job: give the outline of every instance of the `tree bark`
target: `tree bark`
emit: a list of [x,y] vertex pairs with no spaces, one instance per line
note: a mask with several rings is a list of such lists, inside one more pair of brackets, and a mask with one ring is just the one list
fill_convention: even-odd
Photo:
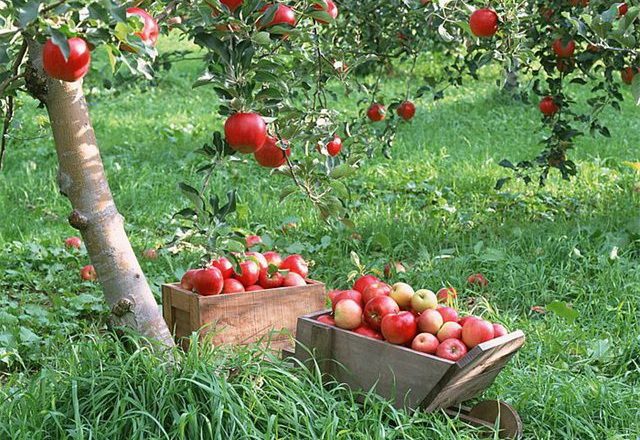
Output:
[[29,50],[31,74],[26,76],[31,82],[30,92],[38,99],[44,100],[49,116],[59,163],[58,184],[61,192],[70,200],[73,210],[69,218],[70,224],[79,230],[85,242],[90,259],[94,266],[106,300],[111,309],[114,323],[131,327],[143,335],[157,340],[167,347],[174,346],[173,338],[165,322],[125,232],[123,218],[118,212],[108,184],[95,135],[90,119],[81,80],[72,83],[55,80],[47,77],[41,68],[40,46],[32,43]]

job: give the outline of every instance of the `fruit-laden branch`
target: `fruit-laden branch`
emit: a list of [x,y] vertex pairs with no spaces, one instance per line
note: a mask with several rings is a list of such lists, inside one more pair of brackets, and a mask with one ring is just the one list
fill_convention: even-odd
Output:
[[173,346],[174,342],[137,260],[124,229],[123,217],[118,212],[107,181],[82,88],[82,81],[68,82],[48,78],[42,70],[41,49],[37,43],[29,43],[30,73],[28,87],[33,96],[43,97],[49,115],[59,163],[58,184],[61,192],[70,199],[73,210],[69,218],[70,224],[79,230],[84,238],[91,261],[95,268],[107,302],[111,308],[113,321],[117,325],[125,325],[161,342],[165,346]]

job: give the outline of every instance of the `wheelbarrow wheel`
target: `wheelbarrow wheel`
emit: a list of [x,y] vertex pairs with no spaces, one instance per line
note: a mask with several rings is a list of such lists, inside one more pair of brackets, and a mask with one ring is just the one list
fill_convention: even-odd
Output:
[[468,416],[484,421],[499,429],[499,437],[502,439],[511,439],[516,440],[521,438],[523,433],[523,428],[521,419],[518,413],[508,404],[504,402],[496,400],[486,400],[477,404],[469,411]]

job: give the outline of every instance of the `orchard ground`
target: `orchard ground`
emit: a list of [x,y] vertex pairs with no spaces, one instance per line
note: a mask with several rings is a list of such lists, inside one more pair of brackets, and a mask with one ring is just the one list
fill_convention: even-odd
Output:
[[[388,260],[401,260],[409,270],[396,279],[433,290],[448,282],[460,289],[462,306],[526,333],[527,343],[483,397],[506,399],[522,414],[527,439],[635,439],[640,433],[640,270],[640,177],[625,161],[637,162],[640,142],[639,110],[628,100],[620,113],[610,111],[604,118],[613,138],[581,138],[573,155],[581,171],[572,183],[563,182],[554,172],[545,189],[512,182],[497,192],[493,188],[498,178],[509,174],[497,162],[531,156],[540,149],[538,104],[511,100],[495,91],[496,72],[485,71],[481,83],[471,82],[435,103],[420,102],[414,122],[401,125],[391,160],[379,158],[368,161],[350,182],[355,230],[330,229],[320,221],[312,207],[300,199],[277,202],[286,177],[270,175],[251,160],[235,164],[213,176],[212,187],[221,195],[236,186],[242,199],[230,222],[236,227],[268,237],[284,252],[300,252],[314,259],[313,276],[333,287],[347,287],[346,275],[354,269],[348,254],[354,250],[365,264],[380,271]],[[355,439],[430,438],[479,438],[476,430],[442,414],[404,413],[372,394],[362,404],[354,403],[355,396],[337,384],[324,390],[315,374],[292,370],[284,363],[258,361],[255,351],[192,350],[178,369],[165,369],[162,361],[132,338],[120,343],[104,328],[104,310],[97,285],[79,282],[79,267],[89,263],[85,252],[76,253],[63,250],[63,239],[76,233],[68,224],[69,202],[57,194],[55,153],[43,113],[31,101],[12,140],[0,181],[0,367],[0,438],[31,439],[50,438],[120,438],[351,438]],[[178,181],[201,182],[195,171],[203,160],[193,152],[223,125],[214,110],[216,99],[212,89],[190,89],[198,73],[198,61],[180,63],[154,87],[129,87],[114,93],[89,82],[92,115],[111,186],[138,256],[147,248],[165,245],[176,233],[170,216],[188,203],[176,189]],[[140,260],[159,300],[159,284],[174,280],[200,257],[187,249],[175,255],[161,249],[158,260]],[[482,271],[490,281],[489,289],[473,290],[464,285],[467,274]],[[400,72],[386,84],[386,98],[402,94],[405,79]],[[338,104],[355,111],[355,98]],[[554,303],[544,314],[531,310]],[[289,222],[298,226],[283,233],[281,227]],[[164,40],[160,51],[177,45]],[[575,313],[558,306],[567,302]]]

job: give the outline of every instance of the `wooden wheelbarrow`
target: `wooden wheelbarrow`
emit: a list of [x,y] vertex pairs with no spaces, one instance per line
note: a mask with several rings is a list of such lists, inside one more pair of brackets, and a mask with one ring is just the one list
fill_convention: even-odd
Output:
[[464,401],[474,398],[488,388],[511,357],[524,343],[526,336],[519,330],[476,346],[463,358],[455,362],[371,338],[319,322],[316,318],[331,311],[322,311],[298,317],[295,352],[283,352],[303,362],[315,359],[323,374],[349,386],[353,390],[367,391],[374,389],[377,394],[392,400],[396,408],[419,409],[432,412],[440,409],[471,424],[498,431],[501,438],[516,439],[522,436],[522,422],[517,412],[506,403],[493,400],[482,401],[472,408],[461,405]]

